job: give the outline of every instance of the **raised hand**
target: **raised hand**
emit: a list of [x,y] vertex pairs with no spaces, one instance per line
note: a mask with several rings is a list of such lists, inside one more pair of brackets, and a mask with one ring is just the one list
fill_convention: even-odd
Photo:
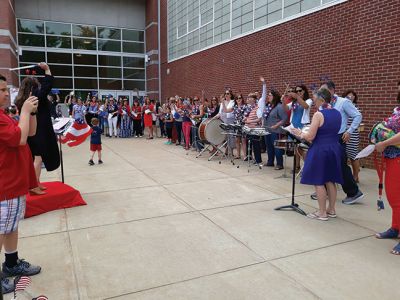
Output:
[[21,114],[24,113],[28,113],[35,112],[37,111],[38,103],[38,98],[35,96],[30,96],[24,103],[21,109]]

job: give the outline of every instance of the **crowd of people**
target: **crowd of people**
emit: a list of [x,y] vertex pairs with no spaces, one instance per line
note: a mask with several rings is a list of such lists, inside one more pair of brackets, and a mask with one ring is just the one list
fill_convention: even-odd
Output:
[[161,128],[161,136],[166,136],[166,132],[164,129],[164,113],[162,112],[160,103],[150,99],[149,97],[140,97],[137,90],[137,95],[133,100],[132,106],[127,98],[115,99],[112,95],[108,96],[103,100],[99,99],[95,96],[88,95],[86,100],[71,94],[65,97],[65,101],[61,102],[59,97],[49,96],[49,99],[52,103],[52,116],[55,118],[61,116],[61,112],[57,112],[57,104],[64,103],[68,105],[69,114],[76,122],[91,124],[91,120],[96,117],[99,121],[99,125],[106,137],[115,138],[143,137],[145,128],[148,128],[148,139],[154,139],[154,127]]
[[[336,218],[337,183],[341,185],[346,197],[342,200],[342,204],[351,205],[365,197],[358,185],[359,179],[360,164],[356,157],[359,151],[362,114],[357,105],[358,97],[354,90],[347,90],[341,96],[337,96],[335,83],[331,81],[326,82],[310,93],[306,85],[287,86],[282,95],[275,89],[267,90],[265,80],[261,77],[262,93],[255,91],[244,98],[242,94],[234,94],[231,89],[227,89],[224,94],[218,97],[212,97],[209,102],[202,92],[202,97],[170,97],[163,106],[168,120],[168,144],[181,144],[181,131],[185,142],[184,148],[200,151],[204,141],[198,140],[198,128],[202,121],[215,118],[221,119],[224,124],[235,124],[252,128],[266,128],[268,132],[263,139],[249,134],[232,138],[228,135],[224,154],[231,155],[236,159],[253,160],[256,165],[262,165],[262,148],[267,151],[267,162],[263,165],[278,170],[283,168],[283,156],[285,152],[281,147],[276,147],[276,140],[290,140],[286,134],[287,125],[290,133],[309,143],[309,146],[299,147],[295,154],[304,159],[304,166],[301,175],[301,183],[315,186],[315,192],[310,197],[318,201],[319,209],[306,216],[312,219],[323,221]],[[386,231],[375,234],[378,239],[399,238],[400,222],[400,188],[396,179],[400,169],[400,108],[395,108],[388,127],[394,134],[387,139],[376,142],[376,151],[382,152],[386,163],[385,186],[387,197],[393,211],[392,226]],[[400,243],[393,248],[392,254],[400,255]],[[291,172],[300,172],[299,165]],[[314,105],[315,111],[311,119],[311,109]],[[251,143],[252,154],[246,146]],[[400,104],[400,81],[399,84],[399,95],[397,100]],[[220,145],[213,145],[212,153]],[[172,131],[176,133],[174,138]]]
[[[311,219],[325,221],[336,218],[337,183],[341,185],[346,196],[342,203],[349,205],[361,200],[364,195],[358,187],[360,165],[356,158],[360,143],[359,130],[363,116],[357,106],[358,96],[354,90],[345,91],[341,97],[337,95],[335,83],[329,80],[310,93],[306,85],[287,86],[281,95],[276,89],[268,89],[264,77],[259,77],[263,90],[249,93],[246,97],[227,88],[222,95],[207,99],[203,90],[200,97],[170,97],[162,104],[154,102],[148,97],[136,97],[130,106],[128,99],[115,99],[111,97],[103,101],[89,95],[85,102],[71,94],[64,100],[69,108],[69,113],[76,122],[89,124],[92,128],[90,165],[94,165],[93,156],[98,151],[98,163],[101,164],[101,134],[119,138],[140,137],[147,131],[147,139],[152,140],[160,128],[160,136],[166,138],[165,144],[181,146],[186,150],[205,151],[211,144],[210,155],[226,155],[238,160],[253,161],[255,165],[269,167],[280,171],[283,167],[283,155],[289,153],[276,145],[278,140],[290,141],[290,134],[307,143],[292,154],[302,159],[301,183],[315,186],[315,193],[310,197],[318,201],[318,210],[307,215]],[[56,103],[60,102],[59,96],[49,95],[54,80],[47,64],[41,62],[38,66],[44,70],[46,76],[39,82],[34,76],[23,79],[14,107],[10,105],[10,98],[5,77],[0,75],[0,169],[3,174],[0,178],[0,249],[4,247],[5,261],[2,266],[1,286],[4,294],[15,289],[12,281],[6,277],[39,274],[41,268],[19,258],[17,249],[18,241],[18,222],[24,217],[27,193],[43,194],[46,188],[40,182],[40,172],[43,163],[48,171],[57,169],[60,163],[56,137],[53,130],[51,117],[59,116]],[[385,163],[385,187],[388,200],[393,212],[391,228],[375,235],[380,239],[398,239],[400,227],[400,187],[397,177],[400,171],[400,107],[397,107],[384,123],[386,132],[391,131],[391,135],[376,141],[375,150],[383,155]],[[203,122],[220,119],[223,124],[249,129],[246,134],[237,135],[227,134],[223,146],[210,143],[200,136],[199,128]],[[392,250],[393,254],[400,255],[400,242]],[[256,135],[254,129],[265,129],[266,134]],[[266,163],[261,159],[264,151],[267,156]],[[300,172],[300,163],[292,172]],[[398,100],[400,104],[400,81]],[[4,176],[5,169],[8,175]]]

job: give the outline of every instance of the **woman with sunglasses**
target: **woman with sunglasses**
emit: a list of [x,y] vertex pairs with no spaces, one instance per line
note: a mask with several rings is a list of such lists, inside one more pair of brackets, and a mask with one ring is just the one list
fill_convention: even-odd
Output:
[[[234,118],[234,112],[233,114],[235,103],[235,97],[232,91],[228,89],[227,89],[224,95],[221,96],[221,101],[218,114],[213,118],[220,118],[223,123],[229,124],[233,124],[235,119]],[[232,135],[227,135],[227,139],[228,141],[227,145],[226,154],[230,154],[233,158],[233,150],[235,147],[235,140]],[[228,149],[229,151],[231,153],[228,153]]]
[[[292,101],[286,105],[284,105],[284,109],[291,112],[290,120],[290,124],[295,128],[302,129],[306,125],[310,123],[310,115],[311,107],[313,103],[313,99],[310,99],[308,90],[305,85],[299,85],[295,87],[295,92],[290,92],[286,94],[290,97]],[[300,171],[300,155],[304,158],[304,153],[299,147],[298,152],[300,153],[295,153],[296,157],[296,173]]]

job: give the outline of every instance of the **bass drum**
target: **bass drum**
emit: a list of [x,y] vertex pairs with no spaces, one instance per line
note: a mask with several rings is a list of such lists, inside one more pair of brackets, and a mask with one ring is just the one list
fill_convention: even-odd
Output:
[[198,131],[200,139],[201,140],[209,143],[213,145],[218,145],[224,142],[225,138],[225,137],[221,132],[220,124],[221,125],[222,124],[221,120],[217,119],[207,119],[202,122],[199,127]]

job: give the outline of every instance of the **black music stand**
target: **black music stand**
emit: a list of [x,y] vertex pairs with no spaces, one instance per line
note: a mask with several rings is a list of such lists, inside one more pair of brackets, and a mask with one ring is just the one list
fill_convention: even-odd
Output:
[[[282,206],[275,208],[275,210],[292,210],[299,213],[303,215],[307,215],[306,214],[300,207],[299,209],[299,204],[295,203],[295,188],[296,174],[293,170],[292,178],[292,189],[291,200],[291,204]],[[288,131],[286,130],[282,127],[288,134],[288,136],[292,138],[294,143],[295,150],[298,145],[302,143],[307,143],[298,137],[292,134]],[[294,155],[293,162],[293,169],[294,171],[296,167],[296,155]]]

